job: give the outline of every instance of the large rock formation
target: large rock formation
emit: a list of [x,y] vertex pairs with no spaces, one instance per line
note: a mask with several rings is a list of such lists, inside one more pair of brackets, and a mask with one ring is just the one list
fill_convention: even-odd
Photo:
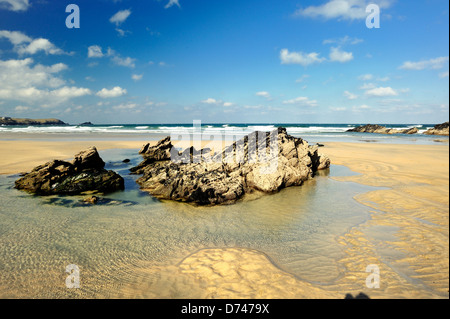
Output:
[[16,118],[4,117],[0,117],[0,125],[67,125],[67,124],[60,120],[56,119],[28,119]]
[[124,189],[124,181],[122,177],[113,171],[104,170],[105,163],[100,157],[95,147],[91,147],[86,150],[81,152],[70,162],[55,160],[39,166],[15,182],[15,188],[42,195],[65,194],[74,195],[90,191],[106,193]]
[[390,129],[383,126],[378,125],[366,124],[368,125],[359,126],[352,129],[347,130],[347,132],[357,132],[368,133],[389,134],[415,134],[419,131],[416,127],[400,130],[394,129]]
[[180,152],[174,148],[169,137],[162,140],[155,146],[145,145],[140,152],[144,158],[143,162],[131,170],[134,174],[143,174],[137,181],[142,190],[146,191],[158,198],[187,202],[191,202],[201,205],[211,205],[232,203],[241,198],[247,193],[258,191],[266,193],[276,192],[283,188],[300,184],[313,177],[317,170],[328,168],[331,161],[325,156],[318,153],[318,146],[309,146],[307,142],[300,138],[296,138],[287,134],[285,128],[279,128],[271,132],[254,132],[234,143],[218,153],[212,154],[210,149],[196,150],[192,147]]
[[449,136],[449,122],[445,122],[445,123],[434,126],[434,128],[430,129],[429,129],[423,134],[430,135],[436,135]]

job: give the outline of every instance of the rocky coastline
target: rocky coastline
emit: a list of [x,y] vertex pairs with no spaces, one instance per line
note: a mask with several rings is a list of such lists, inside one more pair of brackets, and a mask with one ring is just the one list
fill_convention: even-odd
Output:
[[58,119],[36,119],[18,118],[4,117],[0,117],[0,125],[15,125],[13,126],[20,125],[66,125],[68,124]]
[[[419,131],[417,127],[410,128],[401,130],[397,129],[387,128],[387,127],[375,124],[365,124],[367,125],[358,126],[354,128],[347,130],[347,132],[371,133],[382,134],[409,134],[407,135],[417,134]],[[449,122],[444,123],[436,125],[434,128],[430,129],[423,133],[425,135],[434,135],[449,136]]]
[[446,123],[439,124],[430,129],[423,133],[426,135],[434,135],[449,136],[449,122],[444,122]]

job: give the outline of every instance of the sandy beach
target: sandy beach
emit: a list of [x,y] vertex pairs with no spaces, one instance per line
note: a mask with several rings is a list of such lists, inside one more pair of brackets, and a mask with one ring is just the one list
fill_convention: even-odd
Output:
[[[116,297],[139,296],[145,298],[159,297],[145,293],[149,277],[159,279],[151,285],[171,285],[173,291],[185,291],[191,286],[189,297],[200,298],[343,298],[348,292],[354,295],[363,292],[373,298],[448,298],[449,274],[449,190],[449,145],[408,145],[329,142],[320,150],[329,156],[333,164],[346,166],[359,175],[345,177],[331,177],[340,181],[348,181],[384,188],[355,196],[355,200],[370,208],[371,216],[367,222],[353,227],[336,238],[345,253],[345,257],[339,260],[337,267],[343,270],[344,275],[328,285],[318,285],[296,277],[281,269],[264,253],[245,248],[211,248],[192,252],[182,260],[174,261],[171,267],[150,267],[144,263],[135,268],[137,281],[126,284]],[[80,141],[67,143],[58,141],[0,141],[0,151],[3,155],[0,162],[0,174],[14,174],[30,170],[35,166],[56,158],[68,159],[84,148],[94,145],[100,150],[113,149],[140,149],[146,141]],[[365,286],[367,265],[378,265],[380,272],[380,287],[370,289]],[[165,297],[174,296],[169,293]]]

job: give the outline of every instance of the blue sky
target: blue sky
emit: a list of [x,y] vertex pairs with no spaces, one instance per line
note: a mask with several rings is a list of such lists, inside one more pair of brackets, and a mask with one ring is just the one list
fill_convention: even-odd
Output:
[[[248,1],[154,0],[73,0],[69,1],[29,0],[0,0],[0,116],[42,118],[55,117],[69,123],[91,122],[100,124],[113,123],[190,123],[194,120],[210,123],[440,123],[449,119],[449,3],[443,0],[404,1],[392,0]],[[380,28],[366,28],[366,7],[371,2],[380,7]],[[80,28],[66,28],[66,5],[78,4],[80,11]]]

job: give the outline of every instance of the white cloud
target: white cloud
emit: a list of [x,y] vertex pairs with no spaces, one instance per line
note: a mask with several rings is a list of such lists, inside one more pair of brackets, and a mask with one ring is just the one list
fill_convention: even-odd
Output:
[[4,9],[12,11],[25,11],[28,9],[30,5],[28,0],[0,0],[0,9]]
[[228,102],[224,102],[223,105],[225,107],[229,107],[234,105],[234,103]]
[[57,47],[47,39],[43,38],[33,39],[29,37],[21,32],[17,31],[10,31],[2,30],[0,33],[0,39],[5,38],[9,40],[14,47],[14,51],[21,55],[26,55],[24,54],[32,55],[42,51],[46,54],[55,55],[68,54],[61,49]]
[[435,69],[440,69],[444,67],[448,62],[450,57],[446,56],[448,57],[440,57],[432,59],[415,62],[408,61],[403,63],[404,64],[399,67],[401,69],[410,70],[414,70]]
[[295,52],[291,52],[290,53],[288,49],[282,49],[280,53],[280,57],[282,65],[283,64],[299,64],[305,66],[307,66],[316,63],[320,63],[322,62],[326,59],[324,58],[319,57],[319,53],[312,52],[312,53]]
[[127,103],[123,103],[119,105],[113,107],[113,109],[118,110],[131,110],[135,109],[138,105],[134,103],[129,102]]
[[213,98],[209,98],[200,102],[203,102],[201,103],[210,104],[218,104],[222,102],[219,100],[217,100]]
[[358,98],[358,96],[348,91],[345,91],[344,94],[345,97],[350,100],[354,100]]
[[389,96],[397,96],[398,94],[398,92],[392,88],[390,87],[379,87],[371,89],[370,89],[366,91],[366,94],[370,96],[380,97]]
[[60,98],[63,100],[66,100],[75,97],[80,97],[86,95],[90,95],[91,91],[87,88],[69,87],[66,86],[49,92],[49,95]]
[[[90,58],[94,58],[109,57],[112,62],[117,65],[131,68],[135,68],[135,63],[136,59],[129,57],[122,57],[112,49],[108,47],[106,54],[103,53],[101,47],[97,45],[93,45],[89,47],[88,48],[88,57]],[[90,63],[89,66],[94,66],[98,64],[96,64]]]
[[360,75],[358,78],[358,80],[364,81],[368,81],[373,79],[373,75],[371,74],[362,74],[364,75]]
[[343,51],[338,47],[332,47],[329,55],[330,59],[330,61],[344,63],[353,60],[353,55],[351,52],[347,52]]
[[127,90],[122,88],[118,86],[117,86],[110,90],[104,88],[96,93],[96,95],[102,98],[113,98],[122,96],[126,94],[127,94]]
[[265,91],[260,91],[262,92],[258,92],[254,95],[258,96],[263,97],[267,99],[270,99],[271,97],[270,93]]
[[135,81],[139,81],[143,78],[143,74],[134,74],[130,77]]
[[16,106],[14,110],[17,112],[24,112],[30,110],[30,107],[24,106],[19,106],[21,105],[17,106]]
[[366,10],[367,5],[371,3],[377,4],[382,9],[389,8],[393,0],[373,0],[369,1],[365,0],[331,0],[319,6],[311,6],[299,9],[293,14],[296,16],[315,18],[333,19],[344,20],[361,20],[366,19],[367,15]]
[[111,17],[109,21],[117,26],[118,26],[124,22],[125,22],[128,17],[130,16],[131,12],[131,11],[127,9],[128,10],[123,10],[119,11]]
[[353,38],[347,35],[343,37],[335,39],[327,39],[323,41],[323,44],[337,44],[340,46],[348,44],[353,45],[355,45],[364,42],[364,40],[357,38]]
[[97,45],[93,45],[88,47],[88,57],[91,58],[100,58],[104,56],[103,52],[101,47]]
[[66,65],[62,63],[46,66],[39,64],[35,64],[32,58],[27,58],[22,60],[0,60],[0,99],[21,101],[29,103],[38,103],[41,105],[54,106],[65,102],[73,98],[91,94],[90,90],[86,88],[71,87],[65,86],[66,81],[56,75],[67,69]]
[[125,37],[127,34],[131,34],[131,32],[127,30],[119,29],[121,28],[116,28],[115,30],[117,31],[119,36],[121,37]]
[[112,56],[112,61],[116,64],[120,66],[130,67],[131,68],[135,68],[135,63],[136,59],[128,57],[124,58],[123,58],[119,56],[114,56],[113,58]]
[[64,51],[58,48],[48,40],[43,38],[39,38],[32,41],[32,42],[25,46],[20,46],[17,50],[19,54],[28,54],[32,55],[35,54],[40,51],[44,51],[48,56],[48,54],[53,55],[60,55],[65,53]]
[[17,45],[21,44],[25,42],[31,42],[32,40],[33,39],[29,37],[21,32],[17,31],[11,31],[3,30],[1,31],[0,32],[0,39],[3,38],[5,38],[9,40],[13,45]]
[[358,88],[362,90],[367,90],[371,89],[376,88],[376,85],[373,83],[364,83],[363,85]]
[[298,97],[296,98],[284,101],[283,100],[283,104],[289,104],[312,106],[311,107],[317,106],[317,101],[315,100],[309,100],[309,98],[305,97]]
[[133,68],[135,68],[135,63],[136,59],[129,57],[127,57],[123,58],[112,49],[110,48],[108,48],[107,52],[107,56],[111,58],[111,61],[117,65],[122,66]]
[[181,7],[179,3],[179,0],[168,0],[170,1],[166,4],[165,8],[167,9],[175,5],[179,7],[180,9]]

